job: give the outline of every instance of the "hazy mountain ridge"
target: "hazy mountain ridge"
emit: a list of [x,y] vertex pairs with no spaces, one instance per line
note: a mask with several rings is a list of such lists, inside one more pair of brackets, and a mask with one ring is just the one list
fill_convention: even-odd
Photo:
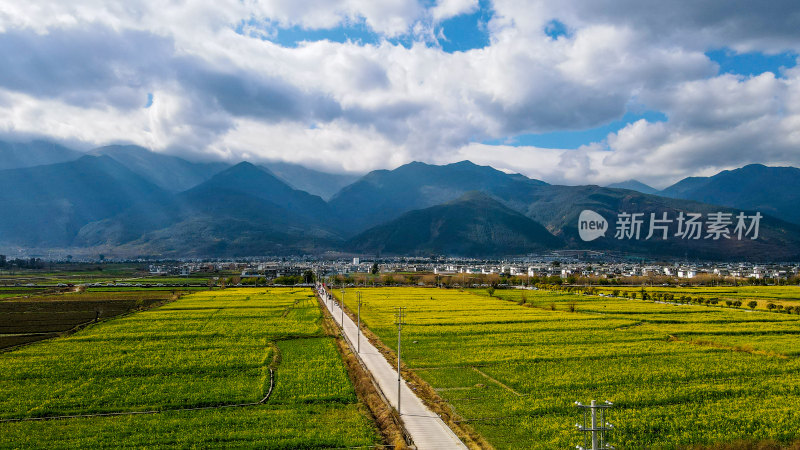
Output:
[[209,179],[214,175],[229,167],[229,164],[220,162],[206,163],[196,163],[174,156],[157,153],[135,145],[114,145],[97,148],[91,151],[92,154],[109,156],[151,182],[168,191],[177,192],[189,189]]
[[[800,169],[750,166],[712,176],[685,179],[664,191],[676,198],[641,193],[630,189],[593,186],[559,186],[464,161],[440,166],[414,162],[389,170],[375,170],[337,192],[329,202],[287,183],[270,169],[245,162],[233,166],[192,163],[173,156],[154,154],[140,147],[113,146],[93,151],[104,156],[83,156],[71,162],[0,171],[0,209],[15,212],[0,224],[0,244],[8,248],[103,248],[106,254],[181,256],[242,256],[264,254],[322,253],[329,250],[349,252],[408,254],[509,255],[554,248],[576,248],[629,252],[653,257],[690,255],[709,258],[764,259],[800,259],[800,226],[776,218],[793,216]],[[612,238],[616,217],[619,212],[667,214],[674,219],[679,212],[736,212],[759,210],[763,215],[759,240],[620,240]],[[607,237],[586,243],[578,238],[577,217],[584,208],[596,211],[609,221]],[[177,187],[190,185],[185,191],[173,192]],[[690,199],[703,195],[702,202]],[[677,231],[672,223],[670,236]]]
[[610,184],[606,186],[607,188],[622,189],[626,189],[635,191],[646,194],[658,194],[659,190],[652,187],[646,184],[634,179],[630,179],[622,182],[614,183]]
[[307,168],[301,165],[293,164],[282,162],[270,162],[261,164],[261,166],[267,169],[278,178],[293,188],[307,192],[311,194],[316,195],[327,201],[340,190],[358,180],[362,176],[349,174],[338,174],[323,172]]
[[51,142],[38,140],[25,143],[0,141],[0,170],[23,168],[60,163],[76,160],[85,154]]
[[113,216],[137,204],[156,204],[169,194],[107,156],[86,156],[70,162],[19,169],[11,169],[0,172],[0,209],[8,212],[0,223],[0,242],[9,243],[25,246],[69,246],[82,227],[92,222]]

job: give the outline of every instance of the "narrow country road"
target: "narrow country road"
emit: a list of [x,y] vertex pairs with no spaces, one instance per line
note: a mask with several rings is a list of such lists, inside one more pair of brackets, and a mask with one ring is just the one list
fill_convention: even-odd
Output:
[[[438,415],[429,410],[404,381],[401,385],[401,417],[405,427],[416,447],[421,450],[430,449],[463,449],[467,448],[441,419]],[[364,363],[378,384],[380,389],[393,407],[397,408],[398,393],[397,372],[386,360],[383,356],[365,337],[361,336],[359,357]],[[337,323],[341,326],[344,316],[344,332],[354,353],[356,352],[357,332],[357,326],[339,307],[336,300],[331,298],[328,293],[320,288],[319,295]]]

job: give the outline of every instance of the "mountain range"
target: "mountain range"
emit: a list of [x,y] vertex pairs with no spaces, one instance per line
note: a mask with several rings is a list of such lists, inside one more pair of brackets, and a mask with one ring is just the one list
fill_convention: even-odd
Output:
[[[660,192],[634,180],[605,187],[556,185],[465,161],[441,166],[414,162],[389,170],[377,170],[360,177],[326,173],[286,163],[269,163],[259,166],[244,162],[234,165],[217,162],[192,162],[179,157],[158,154],[136,146],[107,146],[84,153],[40,141],[24,144],[0,142],[0,158],[8,167],[0,172],[0,209],[11,212],[0,223],[0,251],[40,252],[55,248],[77,254],[103,254],[113,257],[214,257],[338,253],[398,255],[506,256],[545,252],[556,249],[587,249],[629,253],[652,258],[687,257],[750,260],[800,260],[800,216],[794,207],[800,195],[800,168],[752,165],[702,178],[687,178]],[[762,214],[758,238],[684,239],[676,236],[680,214],[699,213],[706,219],[717,213],[730,214],[730,231],[734,230],[737,214]],[[582,210],[592,210],[607,220],[607,233],[592,242],[581,239],[578,220]],[[620,212],[642,213],[643,222],[640,239],[614,237]],[[651,213],[657,218],[667,217],[669,239],[645,238]]]

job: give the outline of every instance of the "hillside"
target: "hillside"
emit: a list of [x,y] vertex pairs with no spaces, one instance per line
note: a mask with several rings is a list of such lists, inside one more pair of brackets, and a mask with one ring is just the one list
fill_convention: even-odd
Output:
[[[0,222],[0,246],[9,251],[34,248],[40,251],[56,248],[90,249],[110,255],[215,256],[281,255],[337,251],[393,254],[516,255],[556,248],[583,249],[634,254],[654,258],[685,257],[755,261],[800,259],[800,227],[779,217],[793,217],[799,169],[750,166],[710,177],[686,179],[665,191],[674,196],[697,197],[703,201],[644,194],[635,190],[594,186],[558,186],[466,162],[438,166],[414,162],[392,170],[373,171],[340,191],[329,202],[289,184],[269,169],[244,162],[231,167],[195,164],[176,157],[154,154],[142,148],[114,146],[96,150],[103,156],[85,156],[69,162],[0,171],[0,209],[13,212]],[[676,237],[678,214],[700,213],[705,220],[715,212],[752,214],[762,212],[758,239],[687,240]],[[592,210],[606,219],[609,231],[603,237],[587,242],[579,238],[578,218],[583,210]],[[641,213],[643,221],[640,239],[614,239],[619,213]],[[650,214],[669,216],[669,239],[646,239]],[[176,193],[170,190],[198,182],[189,189]]]
[[374,254],[413,255],[444,254],[454,256],[490,256],[515,255],[555,248],[561,245],[560,241],[539,224],[482,193],[469,193],[459,199],[440,205],[409,212],[387,223],[370,229],[349,240],[344,246],[348,250]]
[[756,210],[800,225],[800,210],[797,206],[800,202],[800,169],[792,167],[770,167],[758,164],[753,164],[738,169],[721,172],[711,177],[693,177],[687,178],[663,190],[660,194],[668,197],[692,200],[712,204],[744,209]]
[[235,256],[289,254],[323,251],[337,245],[342,239],[324,223],[327,205],[318,197],[293,189],[263,169],[248,163],[241,163],[216,175],[204,183],[159,203],[138,205],[112,218],[90,224],[81,230],[79,238],[82,245],[89,246],[113,245],[126,254],[185,256]]
[[371,172],[339,192],[329,202],[332,208],[349,228],[353,234],[399,216],[405,212],[445,203],[454,200],[471,191],[479,191],[502,199],[513,199],[526,192],[532,187],[546,185],[546,183],[519,175],[510,175],[487,166],[479,166],[467,161],[440,166],[416,162],[409,163],[393,170],[380,170]]
[[[761,218],[759,238],[755,241],[750,239],[692,240],[677,238],[677,218],[680,212],[702,214],[704,222],[710,213],[730,213],[734,216],[743,210],[710,205],[698,202],[674,199],[628,191],[591,186],[547,186],[537,188],[523,213],[539,223],[564,240],[568,248],[583,248],[604,251],[626,252],[654,258],[665,257],[686,257],[716,259],[736,259],[746,261],[779,260],[793,260],[800,257],[800,226],[769,216]],[[579,238],[578,223],[580,212],[587,209],[599,213],[607,220],[610,228],[605,238],[585,243]],[[618,213],[642,213],[645,220],[639,240],[614,238]],[[664,212],[670,220],[668,240],[646,239],[651,212],[660,218]],[[704,226],[703,237],[707,234]],[[754,212],[745,210],[749,215]]]
[[[355,230],[358,224],[381,223],[381,218],[391,220],[410,210],[411,205],[427,205],[413,209],[424,209],[431,202],[446,203],[459,194],[458,186],[469,185],[538,223],[544,225],[548,231],[562,239],[566,248],[633,253],[654,258],[692,256],[697,258],[759,260],[774,258],[793,259],[800,255],[800,228],[768,215],[761,222],[761,232],[758,240],[684,240],[674,236],[677,231],[675,220],[680,212],[708,214],[718,212],[738,213],[740,209],[727,208],[683,200],[644,194],[635,191],[591,186],[557,186],[526,179],[522,180],[495,170],[466,162],[444,166],[431,166],[419,163],[413,163],[391,171],[376,171],[340,192],[331,202],[339,214],[353,214],[358,219],[350,222]],[[645,229],[639,240],[613,238],[617,214],[625,212],[640,213],[649,220],[651,212],[660,217],[665,211],[672,220],[669,240],[645,239],[649,230]],[[580,240],[578,230],[578,217],[583,209],[593,210],[607,218],[612,230],[605,238],[587,242]],[[463,179],[453,174],[465,173],[473,178]]]
[[137,204],[157,204],[168,194],[107,156],[83,156],[77,160],[64,163],[0,171],[0,210],[7,212],[0,223],[0,243],[23,246],[69,246],[81,228],[91,222],[113,216]]

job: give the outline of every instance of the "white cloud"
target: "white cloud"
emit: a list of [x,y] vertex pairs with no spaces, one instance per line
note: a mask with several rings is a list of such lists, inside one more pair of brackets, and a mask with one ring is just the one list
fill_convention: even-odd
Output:
[[438,0],[435,6],[430,11],[431,16],[437,21],[442,21],[462,14],[473,13],[479,8],[479,0]]
[[[800,51],[799,6],[779,0],[767,6],[749,2],[653,2],[595,0],[562,2],[497,0],[492,3],[489,47],[450,54],[426,43],[436,22],[477,10],[477,0],[441,0],[427,8],[415,0],[312,0],[157,2],[151,0],[50,2],[34,1],[0,3],[0,100],[0,131],[6,136],[44,135],[63,141],[99,145],[126,140],[158,150],[231,159],[282,159],[327,169],[357,171],[396,166],[412,160],[448,162],[466,158],[554,182],[603,184],[635,177],[660,186],[686,175],[754,162],[800,164],[800,69],[788,69],[780,79],[768,73],[754,77],[716,76],[717,67],[703,52],[724,46],[743,51]],[[620,118],[633,106],[665,112],[668,122],[635,122],[602,141],[574,151],[483,145],[477,142],[523,134],[597,127]],[[385,38],[402,36],[420,41],[407,47],[384,40],[376,44],[310,42],[289,48],[262,39],[282,27],[321,29],[361,23]],[[569,35],[551,39],[544,28],[555,19],[569,27]],[[149,92],[155,97],[152,107],[143,109]]]

